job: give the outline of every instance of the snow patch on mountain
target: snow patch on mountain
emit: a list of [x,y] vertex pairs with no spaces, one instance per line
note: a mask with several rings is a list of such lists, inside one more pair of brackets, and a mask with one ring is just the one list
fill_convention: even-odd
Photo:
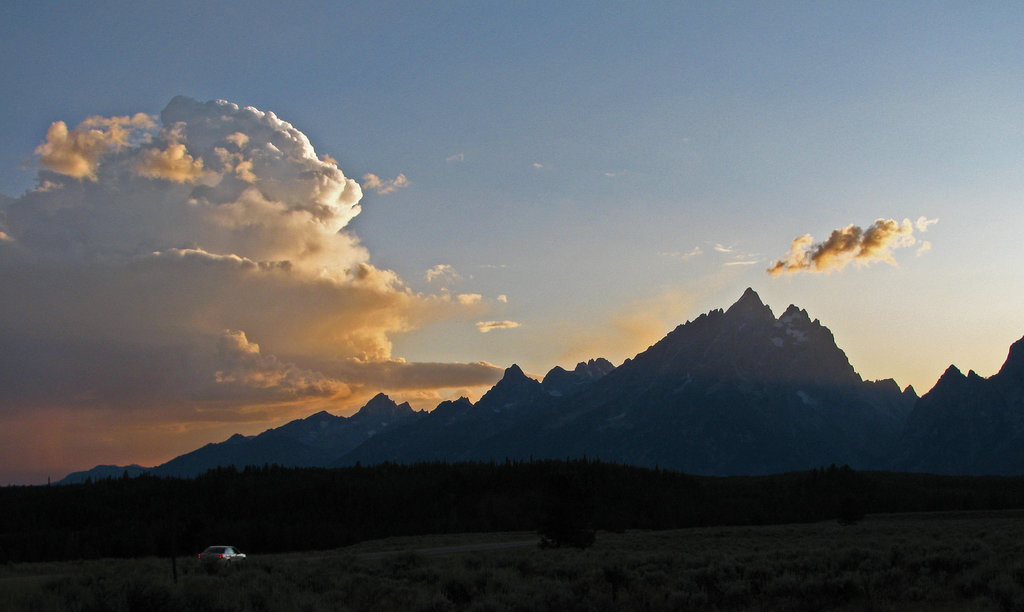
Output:
[[807,333],[805,331],[791,327],[789,327],[785,330],[787,335],[793,337],[796,343],[802,343],[807,341],[808,339]]

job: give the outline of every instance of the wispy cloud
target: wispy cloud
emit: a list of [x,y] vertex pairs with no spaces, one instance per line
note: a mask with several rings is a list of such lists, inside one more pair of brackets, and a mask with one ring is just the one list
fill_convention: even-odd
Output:
[[921,232],[926,232],[931,225],[938,223],[939,219],[929,219],[924,216],[922,216],[917,219],[915,223],[915,227]]
[[487,333],[493,330],[502,329],[510,329],[519,327],[520,323],[519,322],[507,320],[501,321],[481,321],[476,323],[477,329],[482,333]]
[[730,267],[756,265],[762,261],[761,256],[755,253],[746,252],[732,245],[725,245],[717,242],[713,247],[713,251],[722,255],[727,260],[721,265],[725,267]]
[[448,264],[437,264],[426,271],[425,276],[427,283],[433,283],[435,282],[447,285],[457,282],[463,277],[456,271],[454,267]]
[[446,157],[446,162],[463,162],[465,159],[465,154],[460,152]]
[[761,260],[753,259],[755,260],[740,260],[730,261],[723,264],[723,266],[744,266],[755,265],[761,262]]
[[405,175],[400,173],[393,179],[381,179],[376,174],[368,173],[363,176],[363,181],[362,185],[363,189],[370,190],[382,195],[390,193],[409,186],[410,182]]
[[[851,225],[833,231],[827,240],[815,244],[812,235],[806,234],[795,239],[786,255],[772,264],[766,271],[773,276],[804,272],[817,273],[837,271],[852,263],[864,265],[879,261],[896,265],[892,253],[896,249],[908,247],[918,243],[914,233],[915,227],[922,232],[937,221],[921,217],[915,223],[906,218],[901,222],[894,219],[878,219],[866,229]],[[926,241],[918,250],[919,254],[931,247]]]
[[668,251],[660,253],[662,256],[667,257],[678,258],[684,260],[688,260],[703,254],[703,250],[699,245],[689,251],[684,253],[679,251]]

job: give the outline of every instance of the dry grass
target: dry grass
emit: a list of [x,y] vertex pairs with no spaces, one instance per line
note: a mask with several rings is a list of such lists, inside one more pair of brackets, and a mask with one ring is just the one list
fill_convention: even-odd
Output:
[[693,529],[657,532],[599,533],[594,547],[584,550],[524,548],[430,555],[401,553],[379,559],[365,559],[365,553],[451,546],[532,538],[531,534],[473,534],[387,539],[325,553],[254,556],[243,566],[207,573],[187,559],[178,559],[179,581],[173,583],[169,559],[119,560],[0,566],[0,610],[202,610],[222,611],[297,610],[613,610],[1024,610],[1024,520],[1019,513],[871,516],[855,526],[843,527],[833,522],[802,525]]

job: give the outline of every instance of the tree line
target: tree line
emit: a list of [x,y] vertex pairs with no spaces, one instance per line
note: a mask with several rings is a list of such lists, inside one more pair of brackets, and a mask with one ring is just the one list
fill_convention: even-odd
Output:
[[211,544],[231,544],[250,554],[331,549],[381,537],[440,533],[537,530],[548,544],[557,544],[586,545],[595,530],[663,529],[718,525],[774,524],[838,519],[851,523],[868,513],[1024,508],[1024,477],[966,477],[855,471],[844,466],[758,477],[704,477],[584,459],[570,460],[397,464],[336,468],[286,468],[272,465],[218,468],[194,479],[162,478],[146,475],[60,486],[0,487],[0,562],[48,561],[111,557],[191,556]]

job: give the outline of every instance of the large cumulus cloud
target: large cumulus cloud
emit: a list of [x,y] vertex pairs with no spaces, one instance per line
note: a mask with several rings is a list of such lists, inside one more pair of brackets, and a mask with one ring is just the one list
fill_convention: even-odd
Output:
[[304,134],[272,113],[217,100],[204,103],[178,96],[157,116],[91,117],[73,129],[56,121],[36,151],[41,166],[37,188],[0,204],[0,366],[0,411],[9,415],[24,407],[161,408],[168,419],[199,415],[230,420],[256,406],[314,398],[333,401],[376,391],[382,382],[397,388],[461,387],[491,383],[501,372],[488,364],[408,364],[392,356],[391,336],[467,307],[449,296],[414,293],[393,272],[372,266],[368,252],[346,227],[360,211],[361,188],[328,156],[318,156]]

